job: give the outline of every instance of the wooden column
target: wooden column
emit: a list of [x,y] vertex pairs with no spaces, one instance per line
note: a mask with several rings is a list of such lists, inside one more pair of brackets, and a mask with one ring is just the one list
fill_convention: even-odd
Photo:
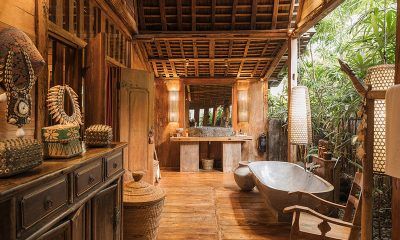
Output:
[[42,127],[46,126],[46,98],[48,87],[48,66],[47,62],[48,54],[48,11],[49,5],[47,0],[36,0],[35,8],[36,16],[35,28],[36,34],[36,45],[40,53],[46,62],[42,71],[39,75],[36,84],[36,89],[35,96],[36,94],[35,111],[36,111],[35,116],[36,116],[35,123],[35,139],[41,139],[41,131]]
[[199,114],[200,110],[197,106],[194,110],[195,112],[194,113],[194,117],[198,127],[199,123]]
[[[392,181],[392,239],[400,239],[400,183],[400,179],[394,178],[393,176]],[[400,29],[400,0],[397,0],[397,12],[396,35],[396,52],[395,57],[396,55],[395,64],[395,84],[400,84]]]
[[[289,124],[290,115],[291,93],[291,89],[295,86],[297,86],[297,75],[298,51],[297,39],[289,38],[288,51],[289,62],[288,67],[288,122]],[[291,145],[290,142],[290,137],[291,133],[290,131],[290,127],[288,127],[288,158],[288,162],[296,162],[296,146]]]
[[209,108],[207,107],[204,108],[203,122],[203,126],[208,126],[209,124]]

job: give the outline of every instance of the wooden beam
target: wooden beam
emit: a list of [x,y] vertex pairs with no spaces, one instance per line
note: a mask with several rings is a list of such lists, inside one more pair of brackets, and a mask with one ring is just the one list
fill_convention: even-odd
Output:
[[211,41],[210,39],[209,48],[209,57],[213,60],[210,60],[210,66],[209,64],[210,72],[210,76],[213,77],[214,77],[214,65],[215,59],[214,61],[215,49],[215,41],[213,38]]
[[[274,0],[272,20],[272,24],[271,29],[276,29],[277,25],[277,19],[279,8],[279,0]],[[289,20],[290,22],[290,19]]]
[[[247,56],[248,50],[250,46],[251,42],[251,40],[248,40],[245,47],[243,55],[244,59]],[[243,60],[242,59],[238,70],[237,77],[241,77],[240,76],[244,63],[246,62]]]
[[270,64],[268,69],[266,73],[263,78],[267,80],[268,80],[275,70],[281,60],[281,59],[286,52],[287,52],[288,48],[288,41],[286,41],[282,46],[276,55],[274,59],[271,64]]
[[182,0],[177,0],[177,27],[179,31],[182,31]]
[[[35,90],[35,111],[36,115],[35,122],[35,139],[41,139],[41,129],[46,126],[47,122],[46,121],[47,112],[46,111],[46,104],[44,104],[46,101],[48,87],[48,64],[45,63],[43,69],[41,73],[36,73],[38,78],[37,78]],[[48,0],[35,0],[35,13],[36,17],[35,25],[36,45],[39,52],[46,60],[48,53]]]
[[215,17],[216,9],[216,0],[212,0],[211,13],[211,24],[212,30],[215,30],[215,19],[216,15]]
[[254,30],[256,29],[256,25],[257,13],[257,7],[258,1],[256,0],[252,0],[252,5],[251,22],[251,29]]
[[166,15],[165,0],[160,0],[160,6],[159,11],[160,9],[160,14],[162,29],[163,31],[167,31],[167,24]]
[[73,34],[67,31],[66,30],[50,21],[48,21],[48,31],[49,35],[56,39],[60,40],[69,45],[73,47],[81,48],[85,48],[87,44],[85,41]]
[[[171,57],[172,59],[172,53],[171,48],[169,42],[170,41],[165,41],[166,49],[167,49],[167,53],[168,57]],[[172,69],[173,77],[176,77],[174,78],[178,77],[177,72],[175,67],[175,63],[172,61],[170,61],[170,64]]]
[[307,16],[303,19],[300,18],[300,21],[298,22],[296,27],[292,33],[292,37],[297,37],[301,35],[306,32],[317,23],[332,11],[344,1],[345,0],[328,0],[323,2],[325,3],[323,4],[318,7]]
[[237,9],[238,0],[233,0],[232,8],[232,12],[231,27],[232,30],[235,30],[236,19],[236,15]]
[[[296,2],[296,0],[291,0],[289,10],[289,19],[287,28],[290,29],[292,24],[293,15],[294,13],[294,9]],[[298,13],[299,12],[295,13],[298,14]],[[303,0],[302,2],[304,2]]]
[[160,40],[175,40],[188,39],[201,40],[213,38],[218,39],[282,39],[288,39],[288,33],[287,29],[277,29],[273,30],[248,30],[208,31],[141,31],[141,34],[135,35],[135,39],[141,41],[154,41],[155,39]]
[[149,57],[148,61],[153,62],[153,61],[158,62],[166,61],[175,62],[184,62],[188,60],[192,62],[198,61],[196,62],[206,62],[211,61],[220,62],[229,61],[227,62],[247,61],[270,61],[274,59],[275,58],[269,57],[240,57],[212,58],[165,58]]
[[139,7],[140,25],[141,31],[147,30],[146,29],[145,16],[143,2],[144,2],[143,0],[139,0],[138,3],[139,3]]
[[196,29],[196,22],[197,18],[196,13],[196,0],[192,0],[191,2],[191,6],[192,22],[192,31],[196,31],[197,27]]
[[[194,58],[198,58],[198,53],[197,44],[195,40],[193,40],[193,46]],[[195,66],[195,76],[197,77],[199,76],[198,61],[196,61],[194,62]]]
[[216,77],[212,78],[208,77],[200,77],[196,78],[181,78],[184,84],[195,85],[232,85],[238,79],[234,78]]

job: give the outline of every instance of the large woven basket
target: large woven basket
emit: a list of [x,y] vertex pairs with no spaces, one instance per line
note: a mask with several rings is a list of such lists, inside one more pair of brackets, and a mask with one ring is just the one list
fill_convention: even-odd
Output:
[[144,174],[143,172],[134,172],[132,174],[134,181],[124,184],[124,195],[123,199],[124,205],[124,227],[123,225],[124,233],[124,239],[157,240],[157,233],[165,198],[165,192],[160,187],[156,187],[141,180]]

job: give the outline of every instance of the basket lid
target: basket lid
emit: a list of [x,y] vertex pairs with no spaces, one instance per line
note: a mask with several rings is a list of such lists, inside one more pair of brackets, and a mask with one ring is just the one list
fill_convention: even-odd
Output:
[[142,171],[132,172],[132,176],[134,180],[124,184],[124,195],[123,200],[125,205],[132,205],[144,203],[155,202],[159,201],[165,197],[165,191],[159,187],[154,186],[145,182],[141,180],[144,174]]

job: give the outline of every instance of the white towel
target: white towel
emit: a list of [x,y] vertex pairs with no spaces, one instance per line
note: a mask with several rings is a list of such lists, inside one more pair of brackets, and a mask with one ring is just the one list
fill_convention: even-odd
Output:
[[389,88],[386,93],[386,168],[385,170],[386,174],[400,179],[400,85],[396,85]]

